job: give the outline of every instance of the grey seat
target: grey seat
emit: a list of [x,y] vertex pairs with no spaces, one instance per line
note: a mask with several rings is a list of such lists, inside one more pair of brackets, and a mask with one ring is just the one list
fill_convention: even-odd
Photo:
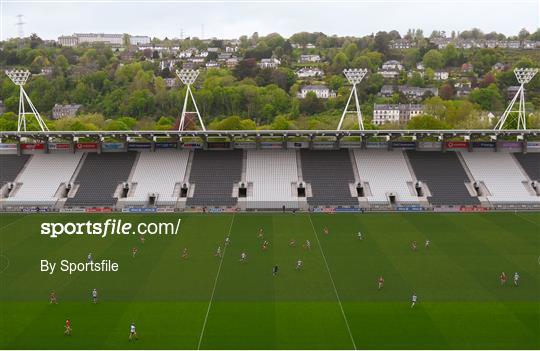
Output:
[[0,187],[7,183],[12,182],[16,179],[18,175],[24,167],[26,163],[30,158],[30,155],[0,155]]
[[242,173],[243,150],[219,151],[212,151],[196,150],[193,158],[190,176],[190,183],[195,185],[193,197],[186,199],[186,206],[236,206],[238,199],[232,195],[234,184],[240,182]]
[[117,199],[113,196],[119,184],[127,181],[137,155],[135,151],[126,153],[107,153],[103,154],[89,153],[83,163],[75,182],[79,187],[74,197],[70,198],[66,201],[66,206],[115,206]]
[[307,198],[308,204],[312,206],[359,206],[358,199],[351,196],[349,184],[354,182],[355,180],[350,157],[348,150],[310,150],[302,149],[301,156],[303,179],[311,185],[312,197]]
[[432,195],[427,200],[433,205],[476,205],[480,203],[477,197],[471,196],[464,183],[470,181],[457,155],[453,152],[438,152],[424,151],[420,152],[416,151],[407,151],[407,155],[418,180],[426,183]]

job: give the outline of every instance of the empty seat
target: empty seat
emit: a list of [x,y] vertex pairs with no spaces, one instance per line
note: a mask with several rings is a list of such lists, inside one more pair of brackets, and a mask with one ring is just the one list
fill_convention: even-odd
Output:
[[515,157],[529,177],[532,180],[540,181],[540,153],[530,153],[526,154],[518,153],[514,153],[513,156]]
[[30,155],[0,155],[0,187],[7,183],[14,181],[27,162],[30,158]]
[[460,161],[455,152],[449,152],[443,153],[435,151],[407,151],[407,155],[417,179],[427,184],[431,194],[428,198],[429,202],[434,205],[476,205],[480,204],[478,198],[470,195],[465,183],[470,181]]
[[193,197],[186,199],[186,206],[236,206],[237,202],[237,197],[233,197],[233,186],[241,180],[243,156],[242,150],[220,151],[212,151],[196,150],[193,157],[190,175],[190,184],[195,186]]
[[293,188],[292,183],[298,183],[298,171],[295,150],[247,150],[246,181],[252,184],[252,194],[247,199],[247,208],[280,208],[285,205],[288,208],[298,208],[298,195],[293,193]]
[[6,204],[13,205],[54,205],[59,199],[55,196],[59,188],[62,183],[68,184],[80,161],[82,154],[64,153],[66,154],[39,154],[33,155],[20,175],[17,182],[21,184],[18,190],[11,196],[5,200]]
[[526,177],[510,153],[505,151],[488,153],[462,152],[463,157],[469,169],[476,181],[481,181],[485,184],[491,195],[488,196],[488,200],[493,203],[497,203],[540,202],[540,198],[530,193],[525,186]]
[[174,205],[178,199],[174,195],[175,185],[184,180],[187,165],[189,157],[189,150],[157,150],[154,152],[141,152],[138,159],[131,179],[131,183],[136,184],[133,192],[130,197],[123,199],[126,204],[137,205],[147,205],[150,194],[156,194],[156,205]]
[[411,175],[403,153],[401,150],[386,151],[388,150],[354,150],[354,154],[359,176],[362,182],[368,182],[371,190],[371,196],[367,197],[369,202],[382,203],[388,202],[387,194],[392,193],[396,198],[396,202],[407,203],[419,202],[417,196],[413,195],[407,183],[412,183],[413,179]]
[[107,153],[103,154],[89,153],[83,163],[75,182],[78,186],[78,190],[73,198],[69,198],[66,202],[66,206],[114,206],[117,200],[114,196],[116,190],[119,184],[127,181],[137,155],[135,151],[125,153]]
[[359,206],[358,198],[352,197],[349,185],[355,181],[354,174],[348,150],[309,150],[303,149],[301,152],[301,159],[303,179],[311,185],[312,197],[308,197],[307,201],[310,206]]

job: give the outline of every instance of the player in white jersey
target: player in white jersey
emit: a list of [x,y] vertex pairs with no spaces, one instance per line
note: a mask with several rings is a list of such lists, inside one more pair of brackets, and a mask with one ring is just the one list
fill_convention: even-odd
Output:
[[358,240],[363,240],[363,236],[361,232],[358,232],[357,235]]
[[428,248],[430,245],[430,240],[426,240],[425,243],[425,248]]
[[301,260],[299,260],[297,261],[296,270],[300,270],[303,266],[303,261]]
[[418,298],[416,294],[417,293],[413,293],[412,297],[412,301],[411,308],[412,308],[416,305]]
[[230,242],[230,239],[228,235],[225,239],[225,246],[228,246]]
[[514,275],[514,279],[513,277],[514,284],[515,286],[519,286],[519,284],[520,276],[518,272],[515,272]]
[[92,253],[89,253],[87,257],[87,262],[92,263],[93,263],[93,260]]
[[242,251],[240,261],[243,262],[245,262],[247,259],[247,255],[244,251],[243,253]]
[[311,244],[310,240],[306,240],[305,245],[304,243],[304,248],[308,250],[311,250]]
[[133,322],[130,326],[130,331],[129,340],[131,341],[133,339],[138,339],[137,333],[136,332],[136,328],[134,323]]
[[98,295],[97,289],[95,287],[92,291],[92,295],[93,303],[97,303]]
[[221,258],[222,254],[221,256],[221,246],[218,246],[215,255],[216,256]]

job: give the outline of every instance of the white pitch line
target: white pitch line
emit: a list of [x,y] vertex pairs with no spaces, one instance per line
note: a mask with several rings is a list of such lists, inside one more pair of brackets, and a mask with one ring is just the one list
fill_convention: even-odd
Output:
[[357,349],[347,318],[342,305],[335,283],[328,264],[323,250],[320,242],[310,214],[308,214],[309,219],[319,247],[322,256],[327,270],[331,281],[333,286],[334,291],[343,317],[350,337],[353,345],[354,350],[358,350]]
[[516,212],[514,214],[518,217],[524,220],[537,226],[540,226],[540,224],[523,216]]
[[[212,304],[216,288],[220,273],[223,262],[225,255],[227,246],[225,245],[224,244],[223,254],[221,257],[213,287],[210,300],[209,303],[206,313],[204,321],[199,340],[197,350],[200,350],[201,345],[207,321]],[[233,215],[227,236],[230,236],[235,217],[235,216],[234,212]]]

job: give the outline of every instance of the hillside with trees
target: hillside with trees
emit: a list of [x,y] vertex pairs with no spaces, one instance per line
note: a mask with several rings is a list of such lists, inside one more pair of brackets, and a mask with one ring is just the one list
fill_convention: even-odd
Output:
[[[335,129],[351,89],[342,73],[344,68],[367,68],[368,74],[359,86],[359,96],[367,128],[490,128],[494,122],[487,117],[490,113],[497,116],[504,110],[509,98],[508,88],[518,85],[512,70],[516,67],[540,67],[540,48],[516,49],[496,47],[464,48],[462,43],[501,41],[540,42],[540,29],[534,33],[522,31],[510,39],[499,33],[483,33],[477,29],[451,34],[449,44],[443,46],[436,44],[443,40],[444,33],[434,32],[426,38],[420,30],[410,30],[402,36],[397,31],[381,32],[362,37],[346,37],[328,36],[322,33],[297,33],[286,39],[278,34],[244,36],[235,41],[187,39],[153,39],[150,47],[140,48],[130,45],[119,48],[101,44],[63,47],[57,43],[43,40],[34,34],[28,38],[1,42],[0,63],[2,69],[23,68],[31,70],[32,75],[25,88],[36,107],[53,130],[88,130],[173,129],[181,112],[185,89],[173,79],[175,70],[187,67],[200,69],[201,73],[195,84],[194,94],[205,122],[211,129]],[[399,103],[422,103],[425,114],[414,118],[406,125],[392,123],[375,126],[371,122],[374,104],[394,104]],[[18,88],[3,73],[0,78],[0,96],[5,110],[0,117],[0,130],[17,130]],[[530,127],[540,128],[540,73],[527,86],[527,107]],[[380,94],[383,86],[436,87],[438,92],[437,96],[427,94],[417,101],[402,93]],[[80,104],[81,108],[76,116],[52,120],[54,104]],[[302,99],[298,93],[307,85],[322,85],[335,92],[335,97],[321,98],[311,91]],[[403,67],[394,78],[384,78],[380,67],[389,60],[397,60]],[[300,78],[297,71],[302,68],[318,68],[323,76]],[[269,58],[278,60],[279,66],[265,69],[258,63]],[[220,59],[228,50],[238,60],[234,66]],[[192,57],[183,58],[178,54],[192,50]],[[438,79],[440,71],[448,72],[448,79]],[[195,63],[192,58],[206,53],[201,62]],[[316,62],[302,62],[306,58],[321,58]],[[407,43],[407,48],[396,48],[396,43]],[[345,127],[356,128],[351,119]]]

